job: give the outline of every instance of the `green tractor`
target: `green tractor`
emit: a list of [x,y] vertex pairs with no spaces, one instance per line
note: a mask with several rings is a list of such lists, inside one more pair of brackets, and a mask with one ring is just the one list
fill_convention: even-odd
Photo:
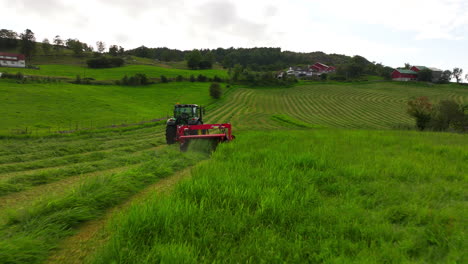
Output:
[[[167,144],[174,144],[177,140],[176,141],[177,133],[177,127],[183,125],[203,125],[203,116],[205,112],[205,108],[194,104],[176,104],[174,107],[174,113],[173,117],[172,117],[167,120],[166,131],[166,140]],[[193,133],[197,133],[195,130]]]

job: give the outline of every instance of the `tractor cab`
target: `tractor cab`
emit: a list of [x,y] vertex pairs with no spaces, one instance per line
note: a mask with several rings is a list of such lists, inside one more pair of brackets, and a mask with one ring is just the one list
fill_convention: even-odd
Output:
[[194,125],[203,124],[202,116],[204,111],[204,108],[195,104],[176,104],[174,107],[174,113],[173,117],[168,120],[167,124],[174,125]]

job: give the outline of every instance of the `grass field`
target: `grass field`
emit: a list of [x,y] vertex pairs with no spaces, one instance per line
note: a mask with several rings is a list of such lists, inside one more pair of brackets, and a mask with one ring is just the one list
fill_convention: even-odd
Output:
[[373,83],[343,84],[332,84],[310,83],[286,89],[255,89],[239,88],[230,94],[230,97],[214,109],[208,116],[209,121],[229,121],[235,124],[237,128],[248,129],[260,129],[280,127],[284,125],[272,116],[279,115],[286,115],[296,120],[318,126],[345,128],[385,129],[396,128],[408,128],[413,127],[414,122],[406,113],[406,104],[410,97],[428,96],[432,101],[444,99],[453,99],[459,102],[468,103],[468,89],[452,85],[435,85],[389,82],[375,82]]
[[57,77],[76,78],[77,74],[82,78],[93,78],[97,80],[121,80],[125,75],[130,76],[140,73],[144,73],[151,78],[160,78],[161,74],[167,77],[176,77],[180,75],[188,79],[191,75],[197,76],[200,74],[210,77],[214,77],[216,75],[223,78],[227,77],[227,71],[219,69],[203,70],[185,70],[147,65],[130,65],[121,67],[105,69],[91,69],[83,66],[69,65],[55,65],[38,65],[41,70],[16,68],[8,68],[4,67],[0,69],[3,71],[12,73],[21,72],[26,75],[43,76],[52,76]]
[[20,84],[10,80],[0,80],[0,101],[4,107],[0,108],[0,115],[4,116],[0,128],[0,133],[5,134],[17,129],[46,132],[50,131],[68,130],[135,122],[163,117],[171,114],[174,103],[196,103],[202,105],[209,105],[206,117],[208,122],[234,122],[238,129],[253,129],[276,128],[285,125],[274,116],[282,115],[316,127],[326,127],[380,129],[403,128],[407,129],[413,126],[413,121],[406,113],[406,103],[410,97],[427,96],[434,101],[442,99],[453,99],[460,102],[468,102],[468,89],[452,85],[437,85],[385,82],[350,84],[331,84],[309,83],[289,88],[233,88],[225,91],[225,96],[220,100],[210,99],[208,91],[209,83],[180,83],[176,82],[139,87],[107,85],[77,85],[65,83],[49,84],[32,83]]
[[133,87],[109,85],[94,86],[90,85],[78,85],[63,83],[44,84],[40,83],[17,84],[14,80],[0,80],[0,115],[2,119],[0,130],[1,134],[9,133],[11,129],[28,129],[33,132],[37,130],[44,132],[55,131],[105,126],[124,123],[132,123],[164,117],[171,113],[174,103],[191,103],[195,102],[202,105],[210,104],[214,101],[209,96],[209,83],[172,83]]
[[5,139],[0,142],[0,263],[37,263],[47,258],[50,250],[56,247],[60,239],[71,234],[82,222],[99,217],[107,209],[121,202],[157,180],[206,158],[206,154],[200,153],[181,154],[176,146],[167,147],[163,139],[164,126],[153,124],[70,136],[30,139]]
[[[384,82],[343,84],[304,83],[291,88],[229,88],[219,101],[208,97],[208,83],[174,83],[137,87],[31,83],[19,84],[10,80],[0,80],[0,130],[7,131],[25,125],[38,129],[65,130],[82,127],[128,123],[162,117],[170,113],[175,102],[208,105],[206,122],[232,122],[237,140],[220,147],[206,164],[197,163],[207,157],[206,152],[179,153],[177,146],[165,146],[163,122],[120,128],[85,131],[76,134],[23,137],[4,137],[0,139],[0,263],[42,263],[58,248],[67,247],[72,253],[78,250],[67,244],[59,246],[69,236],[81,231],[81,224],[97,218],[157,181],[189,166],[197,164],[193,171],[193,180],[182,184],[167,200],[155,197],[116,217],[110,230],[103,232],[110,242],[96,254],[94,262],[113,263],[171,262],[184,260],[188,263],[222,261],[261,263],[279,262],[380,263],[463,263],[466,227],[466,193],[468,170],[468,137],[456,134],[390,131],[391,127],[412,128],[413,122],[404,112],[409,97],[426,95],[434,100],[449,98],[468,103],[468,90],[452,85],[434,85]],[[90,256],[103,241],[99,240],[84,254]],[[66,258],[59,263],[77,263],[75,258]]]
[[137,204],[129,211],[115,218],[108,231],[112,234],[109,244],[96,255],[94,263],[368,263],[464,263],[466,259],[466,195],[468,171],[468,136],[452,134],[381,131],[357,131],[318,129],[319,130],[242,133],[235,142],[220,146],[210,161],[199,166],[192,172],[192,180],[181,184],[168,199],[155,197],[151,200]]

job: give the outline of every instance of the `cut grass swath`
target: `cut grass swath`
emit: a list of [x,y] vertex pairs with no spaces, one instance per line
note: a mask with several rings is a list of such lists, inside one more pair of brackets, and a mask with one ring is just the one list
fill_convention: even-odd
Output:
[[113,175],[92,178],[84,181],[81,186],[62,196],[42,201],[10,216],[8,223],[0,227],[0,263],[38,263],[46,259],[50,250],[56,247],[59,240],[64,237],[73,233],[73,228],[80,223],[97,217],[108,208],[113,206],[160,178],[167,176],[175,171],[191,165],[200,160],[206,158],[206,154],[191,152],[183,155],[175,148],[167,148],[152,155],[151,159],[140,167],[126,172]]

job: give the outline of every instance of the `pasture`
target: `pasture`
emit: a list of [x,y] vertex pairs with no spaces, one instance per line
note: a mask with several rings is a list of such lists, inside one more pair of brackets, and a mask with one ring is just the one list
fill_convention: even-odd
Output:
[[63,83],[36,83],[20,84],[10,80],[0,80],[0,101],[4,107],[0,108],[0,114],[3,118],[0,128],[0,134],[7,134],[16,129],[24,130],[28,128],[29,132],[42,134],[51,131],[72,130],[76,128],[89,128],[131,123],[165,117],[172,113],[172,108],[175,103],[195,103],[208,106],[206,118],[207,122],[233,122],[237,129],[255,129],[276,128],[284,126],[284,122],[279,121],[275,116],[282,115],[318,127],[326,127],[368,129],[409,129],[413,127],[414,122],[406,113],[406,103],[411,97],[427,96],[432,100],[453,99],[459,102],[468,102],[468,89],[452,85],[436,85],[384,82],[332,84],[316,83],[304,83],[288,88],[252,88],[234,87],[224,90],[224,96],[219,100],[210,99],[208,91],[209,83],[174,82],[137,87],[109,85],[79,85]]
[[[415,83],[381,82],[372,82],[368,83],[349,83],[339,84],[307,83],[286,89],[274,88],[270,89],[264,88],[251,89],[247,88],[239,88],[232,92],[227,99],[213,109],[207,117],[209,122],[217,121],[226,122],[232,122],[239,129],[254,129],[277,128],[285,125],[274,117],[280,115],[286,115],[296,120],[320,127],[361,129],[411,129],[414,125],[414,121],[406,114],[406,103],[411,97],[427,96],[433,101],[445,99],[451,99],[461,102],[468,103],[468,89],[452,85],[431,85]],[[294,125],[290,127],[299,127]]]
[[126,86],[106,85],[79,85],[64,83],[37,83],[19,84],[12,80],[0,80],[0,100],[1,104],[0,113],[2,120],[0,124],[0,134],[7,134],[13,129],[20,129],[25,130],[26,128],[34,134],[36,130],[43,134],[51,131],[72,130],[76,128],[93,128],[121,124],[137,123],[143,120],[150,120],[167,116],[171,114],[174,103],[196,102],[202,105],[210,104],[214,100],[209,97],[209,83],[172,83],[130,87]]
[[2,71],[4,71],[12,73],[21,72],[26,75],[39,76],[49,76],[69,78],[76,78],[77,74],[82,78],[93,78],[97,80],[121,80],[125,75],[130,76],[140,73],[146,74],[150,78],[158,78],[162,75],[173,78],[179,75],[183,76],[184,78],[188,78],[192,75],[197,76],[200,74],[210,77],[214,77],[216,75],[223,78],[227,77],[227,71],[218,69],[204,70],[186,70],[164,67],[160,67],[148,65],[130,65],[121,67],[101,69],[92,69],[84,66],[70,65],[55,65],[52,64],[48,65],[37,65],[41,68],[39,70],[18,68],[2,68]]
[[[85,257],[96,263],[126,262],[185,261],[189,263],[221,261],[232,258],[232,262],[391,262],[447,263],[462,262],[466,216],[464,194],[468,169],[468,137],[459,134],[391,131],[392,128],[412,128],[414,123],[405,113],[406,102],[410,97],[426,95],[434,100],[447,99],[468,103],[468,90],[456,86],[382,82],[337,84],[304,83],[288,88],[256,88],[234,87],[227,89],[219,101],[208,96],[208,83],[167,83],[140,87],[35,83],[20,84],[10,80],[0,80],[1,128],[5,131],[26,124],[42,129],[60,127],[73,129],[75,122],[81,127],[101,122],[109,125],[164,117],[171,112],[174,102],[208,105],[205,122],[232,122],[237,140],[221,146],[212,154],[197,148],[181,154],[176,146],[167,146],[164,141],[164,122],[118,128],[84,131],[72,134],[22,137],[8,136],[0,139],[0,263],[39,263],[53,259],[58,263],[79,263]],[[183,183],[166,199],[158,192],[151,192],[131,210],[118,208],[160,180],[192,165],[192,179]],[[66,238],[83,235],[82,223],[91,223],[111,210],[116,210],[110,229],[103,229],[86,242],[76,244],[65,242]],[[81,250],[80,258],[67,257]],[[87,242],[85,250],[78,248]],[[211,156],[211,160],[199,163]]]

